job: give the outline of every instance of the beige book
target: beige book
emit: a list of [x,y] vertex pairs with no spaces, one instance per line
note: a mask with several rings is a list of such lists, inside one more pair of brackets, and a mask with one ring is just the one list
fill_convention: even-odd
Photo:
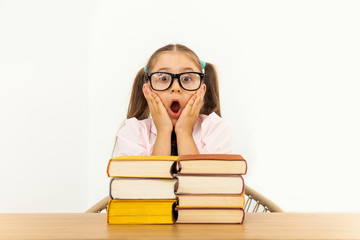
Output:
[[173,178],[173,175],[176,171],[176,164],[177,156],[121,156],[110,159],[108,164],[107,171],[109,177],[128,177],[151,178]]
[[175,187],[177,194],[205,194],[209,195],[216,194],[227,194],[229,195],[242,194],[244,190],[244,181],[241,175],[176,175],[178,181]]
[[243,222],[245,215],[244,210],[240,208],[211,208],[213,209],[207,208],[183,208],[177,207],[174,209],[178,211],[178,217],[176,222],[177,224],[182,223],[203,223],[207,224],[211,223],[234,224],[240,224]]
[[110,197],[113,199],[175,199],[174,186],[176,182],[176,179],[169,179],[147,178],[113,178],[110,183]]
[[243,208],[245,203],[245,195],[244,193],[240,195],[176,195],[178,199],[178,205],[181,207],[188,207],[195,208],[199,207],[204,208],[219,208],[226,207],[239,208]]

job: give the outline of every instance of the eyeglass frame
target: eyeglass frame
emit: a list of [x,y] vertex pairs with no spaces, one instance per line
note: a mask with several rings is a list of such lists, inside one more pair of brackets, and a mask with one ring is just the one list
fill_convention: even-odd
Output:
[[[170,73],[166,72],[151,72],[146,74],[147,78],[147,79],[150,83],[151,88],[156,91],[165,91],[169,89],[172,85],[174,81],[174,79],[177,79],[179,84],[181,88],[187,91],[194,91],[198,90],[201,86],[205,74],[204,73],[196,72],[186,72],[175,74]],[[168,88],[167,88],[163,90],[158,90],[154,88],[153,89],[151,78],[152,75],[156,74],[157,73],[169,74],[171,77],[171,81]],[[185,89],[182,85],[180,80],[180,76],[188,73],[195,73],[199,75],[200,77],[200,83],[198,88],[191,90]]]

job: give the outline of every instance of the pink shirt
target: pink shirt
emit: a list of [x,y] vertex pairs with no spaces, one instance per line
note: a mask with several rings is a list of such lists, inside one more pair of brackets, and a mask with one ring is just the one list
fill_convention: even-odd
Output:
[[[127,155],[135,155],[142,156],[151,155],[153,150],[157,134],[157,130],[152,118],[141,120],[137,120],[136,118],[126,119],[124,124],[117,133],[115,144],[112,157]],[[214,112],[209,115],[200,114],[194,126],[193,133],[193,139],[200,154],[228,154],[232,152],[232,141],[231,132],[227,124]]]

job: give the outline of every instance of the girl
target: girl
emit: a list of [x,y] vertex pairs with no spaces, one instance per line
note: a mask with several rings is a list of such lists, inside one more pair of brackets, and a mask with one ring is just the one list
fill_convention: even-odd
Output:
[[112,157],[124,155],[174,155],[220,153],[231,153],[231,134],[229,128],[221,118],[217,75],[214,66],[209,63],[202,62],[192,50],[180,44],[170,44],[159,49],[153,53],[146,66],[139,71],[134,81],[127,114],[127,119],[118,132]]

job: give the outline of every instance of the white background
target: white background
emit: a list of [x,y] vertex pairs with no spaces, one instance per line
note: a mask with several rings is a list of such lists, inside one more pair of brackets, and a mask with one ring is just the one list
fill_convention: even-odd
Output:
[[287,212],[359,212],[360,124],[360,70],[360,3],[356,1],[170,1],[45,1],[0,1],[0,192],[0,212],[82,212],[108,194],[107,162],[110,157],[116,132],[121,121],[125,119],[131,84],[138,70],[142,68],[155,50],[169,43],[185,44],[196,52],[201,59],[217,66],[220,82],[222,114],[233,131],[234,153],[241,153],[248,162],[249,170],[245,178],[246,183],[275,202]]

